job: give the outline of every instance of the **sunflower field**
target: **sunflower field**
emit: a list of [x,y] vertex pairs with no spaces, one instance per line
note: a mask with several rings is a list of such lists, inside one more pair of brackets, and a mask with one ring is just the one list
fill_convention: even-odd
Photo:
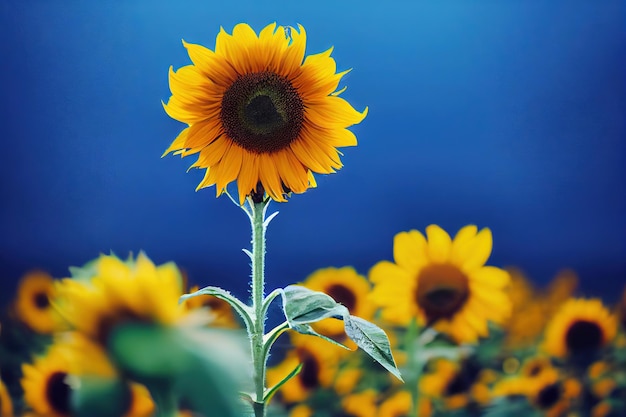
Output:
[[350,71],[338,71],[332,49],[306,55],[306,28],[268,24],[258,32],[243,22],[228,30],[220,28],[213,48],[182,41],[191,63],[168,71],[170,98],[162,104],[168,116],[184,125],[163,154],[195,158],[190,167],[205,173],[197,189],[215,187],[216,196],[227,200],[250,221],[252,247],[243,250],[250,260],[250,289],[245,299],[218,285],[198,286],[199,277],[190,276],[174,262],[157,264],[144,252],[123,256],[103,254],[57,278],[41,270],[25,273],[0,318],[0,417],[172,417],[176,416],[381,417],[481,416],[614,417],[626,415],[626,287],[617,304],[581,295],[576,271],[562,270],[548,285],[538,286],[521,269],[491,264],[494,241],[491,228],[470,224],[452,231],[431,223],[423,230],[399,230],[387,245],[392,256],[361,270],[349,265],[324,267],[283,288],[271,288],[265,274],[265,261],[274,255],[266,245],[266,231],[280,219],[274,209],[317,186],[317,178],[343,168],[341,149],[358,145],[351,128],[367,119],[369,108],[355,109],[343,96],[341,80]]

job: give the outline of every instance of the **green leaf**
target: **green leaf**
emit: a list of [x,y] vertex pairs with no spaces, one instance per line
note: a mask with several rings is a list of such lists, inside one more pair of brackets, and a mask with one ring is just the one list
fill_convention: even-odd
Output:
[[71,394],[71,401],[72,415],[79,417],[118,417],[127,413],[127,407],[131,402],[131,393],[130,388],[127,382],[121,379],[115,378],[105,378],[93,376],[83,376],[81,377],[72,377],[77,380],[76,389],[72,389]]
[[393,358],[388,337],[382,329],[374,324],[356,316],[346,315],[344,318],[344,326],[346,334],[362,349],[392,374],[402,381],[402,378]]
[[244,349],[246,336],[238,337],[232,331],[213,329],[202,327],[169,327],[145,323],[129,323],[116,326],[109,337],[107,348],[111,357],[124,374],[145,385],[153,395],[157,393],[159,398],[180,398],[193,410],[203,415],[218,415],[222,417],[238,417],[240,413],[240,406],[237,395],[248,371],[244,368],[250,359]]
[[338,303],[325,293],[311,290],[302,286],[290,285],[283,290],[283,307],[284,313],[290,325],[304,324],[308,324],[332,317],[342,319],[348,312],[346,307]]
[[328,342],[343,348],[347,350],[351,350],[350,348],[333,339],[319,333],[314,330],[310,325],[306,324],[294,324],[291,329],[301,334],[315,336],[325,340]]
[[300,363],[288,374],[280,381],[272,387],[266,389],[264,395],[264,400],[265,404],[268,404],[273,396],[277,391],[282,386],[288,381],[292,378],[299,374],[302,369],[303,365],[304,364]]
[[212,286],[208,286],[193,293],[182,295],[179,300],[181,303],[188,299],[203,295],[210,295],[223,300],[229,303],[237,313],[241,316],[245,323],[247,329],[253,329],[253,321],[249,307],[247,306],[229,292],[221,288]]

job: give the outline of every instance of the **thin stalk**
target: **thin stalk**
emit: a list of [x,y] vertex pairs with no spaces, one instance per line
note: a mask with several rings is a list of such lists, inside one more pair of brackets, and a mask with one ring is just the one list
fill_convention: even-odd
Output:
[[253,404],[255,417],[264,417],[265,411],[264,393],[265,389],[266,357],[264,348],[265,318],[265,312],[263,307],[264,295],[264,283],[265,239],[265,212],[266,202],[255,203],[250,199],[251,212],[252,240],[252,280],[251,284],[253,317],[253,328],[251,334],[251,347],[254,370],[255,400]]
[[407,330],[405,337],[405,346],[408,356],[408,369],[409,371],[406,378],[411,396],[411,411],[409,415],[412,417],[418,417],[419,413],[419,383],[423,369],[423,364],[418,358],[418,344],[419,326],[418,326],[415,318],[413,318]]

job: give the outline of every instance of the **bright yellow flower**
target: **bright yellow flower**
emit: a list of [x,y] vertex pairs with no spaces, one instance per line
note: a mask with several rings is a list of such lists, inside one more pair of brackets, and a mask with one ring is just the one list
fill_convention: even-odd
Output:
[[594,353],[612,341],[617,331],[617,318],[607,310],[599,299],[572,299],[563,304],[548,324],[545,333],[544,350],[555,357],[563,357],[571,355]]
[[141,252],[135,261],[123,261],[114,256],[102,256],[96,260],[95,276],[88,280],[63,279],[57,288],[58,294],[56,305],[64,319],[76,330],[103,344],[114,327],[128,321],[137,321],[152,322],[168,325],[176,323],[184,317],[185,309],[177,303],[182,293],[180,272],[172,262],[157,267]]
[[25,275],[18,284],[17,297],[15,304],[15,311],[17,318],[37,333],[49,334],[57,330],[60,324],[59,318],[51,305],[51,301],[55,294],[53,278],[47,273],[40,271],[34,271]]
[[492,250],[492,238],[490,230],[486,228],[479,231],[472,225],[462,228],[453,239],[439,226],[431,225],[426,228],[426,237],[416,230],[396,234],[394,241],[394,262],[382,261],[375,265],[370,272],[370,280],[375,284],[371,298],[382,310],[382,318],[390,322],[405,325],[414,317],[440,331],[449,335],[458,342],[474,342],[480,337],[488,336],[487,322],[503,323],[510,313],[511,303],[505,290],[510,281],[507,271],[491,266],[484,266]]
[[207,169],[199,188],[215,185],[219,196],[230,182],[237,181],[240,203],[253,192],[259,192],[258,185],[274,200],[286,201],[284,195],[289,192],[302,193],[316,184],[311,172],[329,174],[342,167],[337,147],[353,146],[357,145],[356,136],[346,128],[362,121],[368,110],[360,113],[339,95],[343,90],[337,91],[338,85],[345,72],[336,73],[336,63],[330,56],[332,49],[322,53],[305,57],[306,33],[301,25],[298,30],[273,24],[267,26],[257,35],[248,24],[235,25],[231,36],[222,29],[217,37],[214,51],[199,45],[183,42],[193,63],[176,71],[170,70],[170,87],[172,95],[165,107],[166,112],[173,118],[190,126],[183,130],[166,151],[185,156],[199,154],[199,158],[191,167]]
[[[326,268],[320,269],[311,274],[301,285],[315,291],[319,291],[329,295],[337,302],[342,304],[349,310],[350,314],[370,321],[373,316],[375,308],[368,298],[370,291],[370,284],[365,277],[357,273],[354,268],[346,266],[341,268]],[[343,334],[344,325],[341,320],[330,318],[317,323],[313,326],[317,331],[325,335],[332,336]]]

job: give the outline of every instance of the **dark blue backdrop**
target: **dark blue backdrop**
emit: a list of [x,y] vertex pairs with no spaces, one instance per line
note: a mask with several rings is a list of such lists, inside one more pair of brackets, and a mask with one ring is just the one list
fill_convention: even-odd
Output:
[[344,169],[335,175],[318,178],[319,187],[274,208],[281,212],[269,230],[267,271],[270,288],[300,280],[317,267],[353,265],[364,274],[378,260],[391,258],[393,234],[436,222],[452,232],[468,223],[491,227],[494,235],[493,265],[519,265],[539,282],[545,282],[564,266],[579,271],[585,293],[613,298],[624,287],[626,272],[626,127],[626,17],[624,1],[499,1],[315,2],[105,1],[0,0],[1,111],[0,270],[6,292],[25,270],[38,266],[63,277],[69,265],[77,265],[110,250],[122,255],[142,249],[156,262],[174,260],[188,271],[193,282],[221,284],[245,296],[249,273],[247,257],[239,250],[249,245],[249,226],[244,215],[225,198],[214,199],[214,188],[195,193],[202,171],[184,172],[194,159],[159,158],[184,125],[168,118],[159,103],[169,97],[167,70],[189,64],[181,39],[213,47],[220,24],[229,32],[237,22],[248,22],[257,31],[273,20],[284,25],[304,24],[308,34],[307,53],[318,53],[333,45],[339,69],[354,68],[345,78],[346,97],[357,109],[370,108],[369,117],[355,129],[360,146],[344,149]]

